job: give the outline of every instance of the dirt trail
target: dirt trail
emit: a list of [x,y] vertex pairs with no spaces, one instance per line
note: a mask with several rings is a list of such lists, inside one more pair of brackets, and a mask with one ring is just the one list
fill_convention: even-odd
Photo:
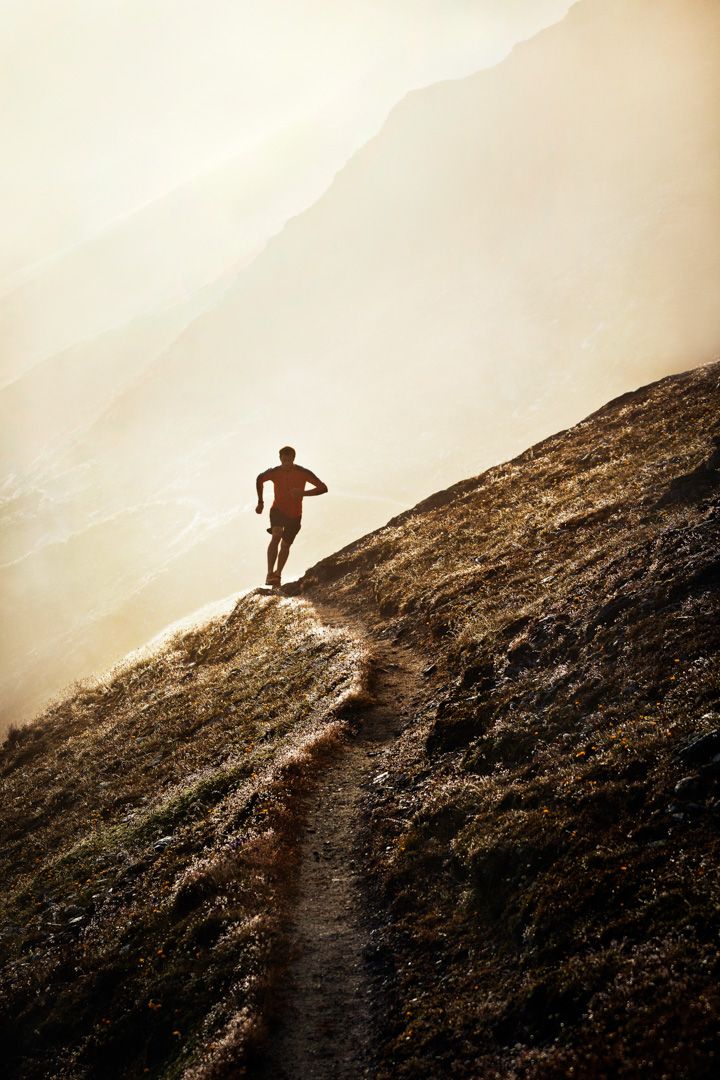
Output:
[[368,640],[361,627],[330,607],[316,605],[324,624],[349,627],[367,646],[372,656],[372,689],[376,704],[358,710],[349,720],[357,733],[347,739],[330,762],[309,802],[302,846],[299,888],[287,982],[279,1002],[279,1016],[271,1030],[265,1060],[258,1074],[266,1080],[347,1080],[372,1075],[371,1066],[374,1021],[364,951],[368,943],[368,929],[363,912],[363,859],[359,837],[365,787],[381,780],[392,743],[411,717],[423,663],[420,657],[405,646],[380,639]]

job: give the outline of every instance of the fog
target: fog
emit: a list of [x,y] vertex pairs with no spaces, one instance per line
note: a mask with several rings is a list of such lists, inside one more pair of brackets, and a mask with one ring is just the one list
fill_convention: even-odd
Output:
[[[720,9],[709,0],[581,0],[562,18],[568,4],[423,5],[348,5],[347,24],[329,3],[293,6],[287,25],[273,4],[253,24],[250,6],[216,5],[232,25],[238,11],[256,52],[246,72],[254,94],[244,100],[240,80],[221,111],[237,35],[198,37],[198,7],[182,3],[167,56],[157,58],[157,95],[133,142],[123,142],[150,84],[152,44],[172,5],[108,4],[118,29],[109,68],[117,93],[77,111],[78,125],[64,151],[55,130],[20,162],[8,223],[2,316],[7,353],[0,411],[6,472],[0,536],[4,723],[21,722],[72,679],[91,675],[207,603],[226,601],[264,578],[265,525],[254,513],[254,478],[288,441],[331,490],[308,504],[287,577],[439,488],[471,475],[577,420],[617,393],[716,357],[720,338],[720,65]],[[27,11],[72,11],[85,35],[66,46],[86,58],[109,27],[90,5],[31,3]],[[31,227],[29,207],[42,202],[41,145],[67,166],[43,215]],[[16,40],[36,41],[38,24],[16,7]],[[159,136],[173,102],[186,125]],[[76,87],[59,83],[78,98],[95,68],[90,64]]]
[[0,119],[4,160],[0,188],[0,383],[15,377],[46,356],[162,306],[182,299],[250,260],[289,218],[313,202],[355,150],[377,132],[391,107],[411,89],[443,78],[462,76],[501,59],[516,42],[563,15],[572,0],[488,0],[472,4],[439,0],[347,0],[341,6],[325,0],[266,0],[262,5],[245,0],[105,0],[5,0],[0,48]]

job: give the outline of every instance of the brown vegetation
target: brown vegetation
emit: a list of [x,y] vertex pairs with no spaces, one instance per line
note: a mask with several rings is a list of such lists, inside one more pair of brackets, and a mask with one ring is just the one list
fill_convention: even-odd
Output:
[[378,991],[387,1011],[378,1077],[516,1077],[711,1076],[720,1050],[718,835],[720,820],[719,550],[720,366],[712,365],[625,396],[579,424],[509,462],[437,495],[314,568],[303,583],[306,595],[327,596],[375,620],[376,631],[413,641],[434,659],[427,673],[430,700],[393,752],[392,769],[382,790],[372,789],[366,838],[374,888]]
[[230,1061],[237,1070],[261,1031],[264,1002],[279,966],[291,887],[299,802],[312,781],[318,757],[343,734],[342,710],[364,692],[365,660],[351,635],[322,627],[306,604],[248,594],[229,615],[174,638],[150,658],[141,659],[61,701],[29,727],[13,732],[2,754],[3,899],[2,1046],[6,1069],[17,1077],[123,1077],[147,1074],[203,1080],[224,1074]]
[[[415,715],[385,754],[365,792],[363,833],[371,943],[366,951],[380,1033],[373,1073],[380,1080],[437,1077],[710,1077],[718,1054],[720,751],[719,607],[720,365],[711,365],[627,395],[514,460],[439,493],[313,568],[295,588],[307,599],[334,605],[373,634],[410,644],[427,657]],[[308,602],[249,595],[232,612],[70,696],[10,739],[3,752],[4,899],[3,1052],[15,1075],[35,1078],[155,1075],[200,1080],[240,1075],[248,1053],[261,1039],[275,980],[283,970],[304,796],[344,729],[343,704],[361,699],[367,685],[367,657],[349,631],[324,628]]]

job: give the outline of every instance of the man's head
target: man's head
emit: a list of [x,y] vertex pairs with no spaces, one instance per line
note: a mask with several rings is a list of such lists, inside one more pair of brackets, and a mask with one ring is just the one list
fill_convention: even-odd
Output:
[[295,457],[295,450],[289,446],[282,447],[279,452],[279,456],[282,464],[293,464]]

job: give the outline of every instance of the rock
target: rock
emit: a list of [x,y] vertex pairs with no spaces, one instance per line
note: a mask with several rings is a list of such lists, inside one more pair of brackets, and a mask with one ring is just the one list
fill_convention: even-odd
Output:
[[532,667],[538,660],[537,654],[528,642],[521,642],[507,653],[507,664],[505,672],[507,677],[512,677],[524,669]]
[[621,771],[621,776],[625,779],[633,781],[645,779],[649,771],[649,762],[640,759],[636,759],[629,762],[627,766]]
[[674,786],[674,794],[679,797],[684,798],[691,798],[698,795],[703,790],[703,784],[701,778],[696,775],[691,775],[683,778]]
[[481,694],[463,699],[447,699],[441,702],[436,711],[435,717],[426,739],[426,750],[429,754],[447,752],[466,748],[473,740],[485,733],[491,721],[491,712]]
[[[678,751],[677,756],[682,762],[689,764],[703,764],[712,761],[716,755],[720,754],[720,728],[717,728],[693,739]],[[715,718],[713,714],[708,714],[708,718]]]
[[516,809],[522,805],[522,799],[519,792],[512,790],[505,793],[497,805],[497,809],[501,811]]
[[588,636],[591,636],[598,627],[610,624],[617,620],[618,616],[633,606],[634,598],[624,595],[614,597],[599,608],[594,617],[588,626]]
[[700,767],[700,771],[701,775],[706,782],[711,782],[720,778],[720,755],[716,755],[709,763]]
[[437,672],[437,664],[433,663],[423,670],[422,675],[425,678],[429,678]]
[[485,662],[468,666],[464,671],[460,680],[460,684],[462,688],[476,687],[481,691],[487,691],[492,690],[495,686],[495,681],[494,666],[492,662]]
[[676,477],[672,479],[669,486],[658,501],[658,505],[666,505],[673,502],[689,500],[698,500],[714,490],[720,483],[720,449],[715,438],[715,448],[708,458],[704,461],[691,472]]

